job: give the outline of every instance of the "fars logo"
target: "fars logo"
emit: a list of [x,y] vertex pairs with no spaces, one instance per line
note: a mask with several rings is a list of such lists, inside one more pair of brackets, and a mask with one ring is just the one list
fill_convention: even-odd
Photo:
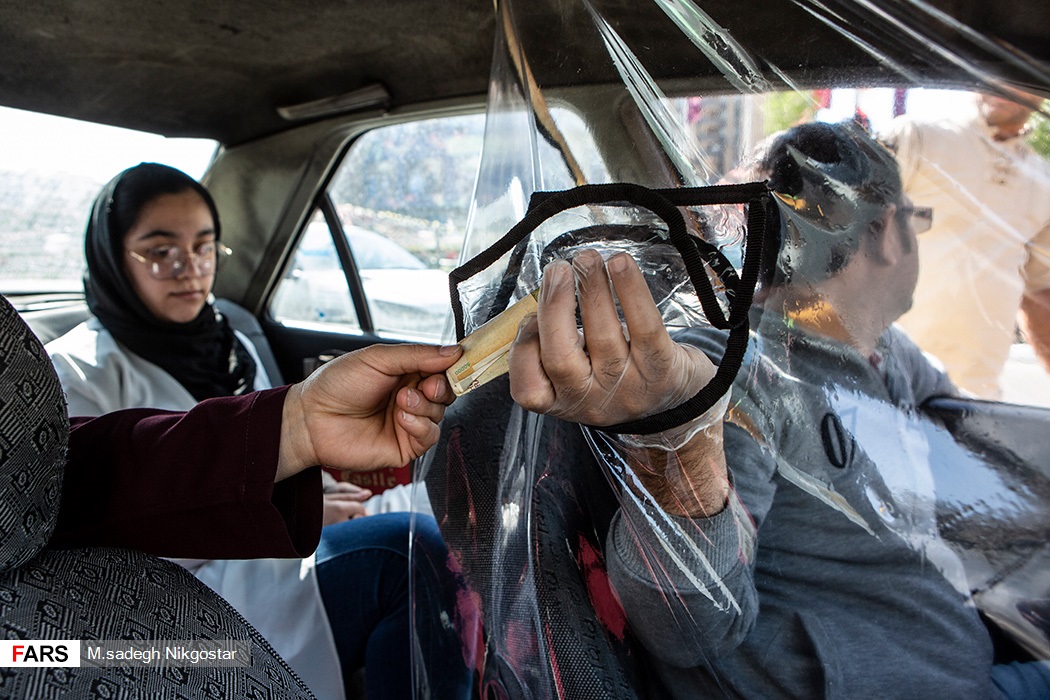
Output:
[[80,640],[0,640],[0,667],[80,667]]

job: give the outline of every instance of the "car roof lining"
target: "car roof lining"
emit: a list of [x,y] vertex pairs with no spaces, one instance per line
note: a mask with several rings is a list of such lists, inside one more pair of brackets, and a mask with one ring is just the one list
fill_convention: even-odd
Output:
[[[378,83],[390,93],[389,109],[467,95],[484,95],[488,89],[495,31],[493,0],[353,0],[308,0],[269,2],[184,0],[144,4],[131,0],[56,1],[26,2],[0,2],[0,61],[6,68],[0,80],[0,104],[174,136],[210,138],[231,146],[298,126],[279,117],[276,108],[348,93]],[[701,7],[745,47],[762,47],[764,60],[787,67],[804,83],[847,74],[857,80],[894,78],[884,65],[789,1],[704,0]],[[526,45],[542,36],[544,51],[530,54],[547,87],[616,81],[599,43],[573,41],[585,21],[579,3],[534,3],[547,9],[522,4],[518,29]],[[695,48],[671,29],[668,18],[653,4],[647,7],[635,0],[595,0],[602,14],[618,29],[658,79],[693,79],[714,84],[721,80],[714,67],[698,58]],[[930,5],[1042,61],[1050,61],[1050,4],[1016,0],[933,0]],[[987,70],[1003,72],[998,58],[968,53]],[[941,33],[944,47],[963,46],[958,33],[947,29]],[[922,56],[902,49],[895,60],[922,64]],[[950,71],[941,76],[927,63],[924,78],[952,80]]]

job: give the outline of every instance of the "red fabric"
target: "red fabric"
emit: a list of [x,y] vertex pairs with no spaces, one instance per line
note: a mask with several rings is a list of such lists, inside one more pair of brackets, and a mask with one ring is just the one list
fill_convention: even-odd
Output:
[[66,471],[58,524],[50,545],[57,547],[115,546],[136,549],[159,556],[208,559],[275,557],[305,557],[317,547],[322,521],[321,470],[312,468],[274,485],[286,386],[242,396],[208,399],[186,413],[134,408],[93,418],[72,418]]
[[893,116],[895,117],[903,115],[906,111],[907,89],[899,88],[894,91],[893,112]]
[[324,469],[338,481],[344,481],[370,490],[373,495],[377,495],[390,488],[400,485],[406,485],[412,483],[412,463],[397,467],[384,468],[368,472],[352,472],[327,468]]
[[832,94],[830,89],[820,89],[811,91],[811,94],[818,108],[822,109],[826,109],[830,107]]

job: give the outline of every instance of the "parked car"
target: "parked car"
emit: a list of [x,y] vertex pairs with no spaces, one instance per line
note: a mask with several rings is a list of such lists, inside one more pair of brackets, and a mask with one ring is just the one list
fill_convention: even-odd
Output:
[[[390,239],[363,228],[349,226],[344,229],[368,304],[370,326],[378,335],[389,334],[396,338],[440,342],[443,336],[450,307],[447,271],[430,268],[418,257]],[[340,265],[330,230],[322,220],[309,225],[300,243],[293,263],[272,302],[271,309],[275,319],[287,325],[305,324],[309,327],[345,327],[349,333],[360,332],[362,328],[350,294],[346,273]]]
[[[145,3],[101,0],[78,4],[13,0],[0,5],[0,107],[117,127],[169,139],[192,139],[212,154],[200,174],[222,212],[222,241],[234,251],[218,272],[216,294],[248,310],[289,383],[336,354],[378,343],[454,341],[448,272],[481,253],[526,216],[535,193],[609,181],[673,188],[733,181],[742,162],[774,134],[800,122],[854,120],[876,130],[902,111],[957,112],[964,92],[1017,88],[1050,99],[1050,3],[1027,0],[828,0],[499,0],[405,0],[383,3],[306,0],[301,2]],[[462,482],[449,481],[439,500],[449,518],[477,519],[480,494],[488,494],[493,530],[455,553],[483,558],[470,602],[482,601],[489,635],[464,640],[466,652],[506,697],[568,696],[558,674],[583,674],[598,697],[644,697],[644,671],[621,671],[638,663],[641,648],[608,591],[601,540],[558,529],[577,524],[591,497],[609,485],[596,470],[567,483],[515,468],[520,453],[503,449],[506,431],[485,432],[477,462],[459,453]],[[1005,401],[978,401],[959,396],[930,406],[925,420],[967,460],[939,513],[963,562],[1001,660],[1046,658],[1050,648],[1045,601],[1050,598],[1045,502],[1050,446],[1050,380],[1027,343],[1018,342],[1008,366]],[[8,168],[0,148],[0,289],[39,334],[50,340],[88,316],[80,289],[81,233],[91,198],[110,173],[94,179]],[[687,218],[739,267],[746,247],[733,212],[693,213]],[[464,292],[468,315],[483,316],[490,277]],[[1034,146],[1050,153],[1050,128],[1036,118],[1028,135]],[[525,280],[536,282],[541,246],[523,249]],[[558,547],[573,578],[535,558]],[[558,658],[541,633],[555,629],[573,650]],[[536,629],[503,625],[518,602]],[[557,627],[559,604],[591,615]],[[534,518],[527,499],[544,497],[555,505]],[[528,597],[544,582],[552,598]],[[501,633],[512,639],[508,648],[493,645]],[[52,150],[47,134],[34,148]],[[506,561],[484,559],[495,549]],[[486,490],[468,487],[487,477]]]

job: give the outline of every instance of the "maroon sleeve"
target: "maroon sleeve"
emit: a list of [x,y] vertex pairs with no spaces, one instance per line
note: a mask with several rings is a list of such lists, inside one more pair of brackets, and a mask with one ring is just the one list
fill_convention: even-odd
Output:
[[275,485],[282,412],[287,386],[242,396],[204,400],[187,413],[140,409],[123,410],[91,419],[72,418],[67,465],[58,524],[50,544],[57,547],[114,546],[132,548],[160,556],[211,559],[306,556],[316,548],[320,536],[323,504],[320,468],[309,469]]

